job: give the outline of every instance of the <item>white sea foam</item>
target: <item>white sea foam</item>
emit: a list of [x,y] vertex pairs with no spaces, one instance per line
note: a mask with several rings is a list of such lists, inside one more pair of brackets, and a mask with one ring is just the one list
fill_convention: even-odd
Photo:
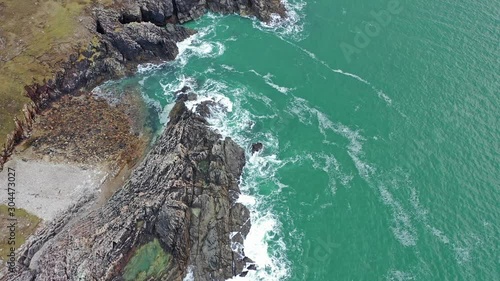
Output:
[[[187,108],[191,110],[192,111],[196,111],[197,107],[201,104],[205,102],[210,101],[214,103],[215,105],[213,106],[221,106],[224,111],[231,112],[233,107],[233,105],[231,101],[226,97],[220,94],[213,94],[215,95],[201,97],[196,100],[193,101],[189,101],[185,102]],[[216,107],[212,110],[217,110],[218,108]]]
[[[412,218],[409,211],[404,206],[401,200],[395,197],[386,186],[386,182],[378,180],[377,170],[374,164],[368,162],[365,158],[363,150],[363,143],[368,140],[362,135],[360,130],[354,130],[339,122],[333,122],[326,114],[315,108],[309,105],[307,101],[301,98],[294,97],[287,109],[288,112],[296,116],[300,122],[309,126],[316,122],[318,123],[318,129],[326,140],[331,132],[346,139],[348,143],[345,147],[349,156],[353,162],[360,177],[374,190],[378,193],[383,203],[391,209],[393,224],[391,228],[395,238],[404,246],[415,246],[418,239],[418,235],[412,222]],[[332,158],[325,157],[325,155],[307,155],[313,162],[313,168],[325,167],[325,173],[327,170],[334,179],[342,178],[347,183],[352,180],[352,176],[339,171],[341,168],[339,163]],[[425,210],[419,204],[418,195],[415,189],[411,189],[411,197],[402,200],[408,200],[418,213],[425,214]],[[330,181],[334,193],[336,188]],[[388,184],[395,186],[394,182],[389,181]]]
[[288,109],[288,112],[296,115],[302,123],[310,126],[315,118],[318,123],[318,128],[325,138],[326,141],[329,131],[339,135],[343,137],[349,141],[349,143],[346,147],[349,155],[356,166],[359,173],[362,178],[367,179],[375,173],[375,168],[363,160],[363,143],[366,139],[361,134],[360,130],[354,130],[339,122],[334,122],[329,119],[327,115],[317,109],[310,106],[307,101],[301,98],[294,97]]
[[292,90],[291,88],[287,88],[287,87],[280,86],[274,83],[272,79],[273,77],[273,75],[269,73],[264,76],[263,77],[267,84],[275,89],[280,92],[286,95],[290,90]]
[[[258,94],[250,92],[246,92],[247,96],[253,99],[261,102],[267,106],[265,107],[272,108],[273,108],[273,100],[265,95],[258,93]],[[278,117],[276,115],[278,114],[274,114],[270,116],[255,116],[255,118],[262,119],[270,118],[274,118]]]
[[458,264],[462,265],[470,261],[471,257],[471,252],[470,248],[466,246],[466,247],[455,246],[454,248],[456,260],[457,260]]
[[[247,206],[251,212],[252,228],[245,242],[245,254],[256,262],[258,270],[249,272],[246,278],[236,277],[232,280],[284,280],[290,273],[290,266],[285,254],[287,248],[280,236],[282,235],[278,218],[273,213],[271,207],[273,196],[260,196],[258,191],[265,186],[274,194],[279,194],[280,190],[287,187],[279,179],[277,175],[278,170],[288,163],[309,164],[328,175],[330,188],[334,195],[339,183],[347,187],[354,176],[345,172],[333,154],[323,153],[311,153],[299,156],[295,159],[282,159],[278,158],[279,142],[273,132],[262,132],[251,135],[248,132],[259,118],[270,118],[270,116],[255,116],[243,108],[248,98],[261,102],[269,108],[273,106],[271,98],[249,91],[242,86],[229,85],[222,81],[208,79],[198,83],[193,79],[182,74],[181,69],[174,82],[161,83],[167,96],[187,85],[195,91],[200,99],[196,102],[187,102],[188,106],[193,109],[203,100],[210,100],[224,105],[220,109],[215,111],[209,121],[212,127],[224,136],[229,136],[247,150],[250,143],[259,141],[264,143],[264,152],[249,156],[241,184],[242,194],[238,200]],[[375,165],[366,159],[362,148],[367,139],[362,134],[362,130],[351,128],[339,122],[333,122],[328,115],[309,105],[305,100],[293,97],[290,93],[292,89],[278,85],[271,74],[263,75],[253,71],[270,86],[292,99],[287,111],[298,118],[304,124],[318,124],[318,129],[324,136],[324,142],[336,145],[331,139],[331,132],[347,140],[346,151],[355,166],[358,173],[380,196],[382,202],[391,209],[393,221],[393,234],[405,246],[415,245],[417,238],[410,214],[404,207],[402,199],[395,196],[386,185],[379,184],[374,176],[377,172]],[[210,26],[203,29],[196,35],[179,44],[180,53],[174,64],[182,68],[194,57],[214,57],[222,55],[224,51],[224,45],[216,41],[210,41],[215,31]],[[372,87],[379,97],[389,105],[392,103],[389,97],[371,85],[368,81],[357,75],[332,68],[307,50],[302,49],[307,55],[321,63],[334,72],[357,80]],[[423,210],[419,204],[416,190],[410,199],[415,210]],[[412,280],[396,278],[411,276],[403,272],[394,271],[393,280]],[[435,228],[429,228],[438,237],[445,239],[446,235]],[[222,65],[225,70],[235,72],[239,71],[230,66]],[[286,32],[278,28],[274,30],[283,36]],[[163,112],[169,112],[168,107]],[[327,207],[329,203],[321,205]]]
[[169,113],[174,106],[174,103],[168,103],[163,109],[163,110],[159,115],[159,123],[163,125],[168,123],[169,121]]
[[441,242],[445,244],[449,244],[450,242],[449,238],[440,230],[432,226],[428,225],[425,226],[428,228],[429,228],[433,235],[438,238]]
[[221,67],[229,71],[235,71],[234,67],[223,64],[222,63]]
[[179,51],[178,55],[175,60],[179,65],[181,67],[185,66],[188,62],[190,58],[195,57],[212,57],[212,58],[220,56],[225,52],[225,45],[221,42],[215,41],[211,41],[207,38],[215,35],[215,28],[211,25],[204,28],[200,29],[197,33],[178,43],[177,44]]
[[[284,254],[286,247],[279,237],[281,228],[277,219],[267,205],[269,201],[255,193],[261,188],[261,183],[272,181],[276,187],[276,193],[284,186],[276,179],[276,173],[285,163],[272,152],[278,150],[279,142],[270,132],[263,132],[258,140],[264,143],[265,153],[256,153],[250,156],[245,167],[241,185],[242,195],[238,200],[247,206],[251,211],[252,227],[244,242],[245,254],[256,262],[257,271],[250,271],[245,278],[236,277],[232,280],[265,280],[274,281],[283,280],[288,271],[287,262]],[[247,147],[251,140],[245,137],[245,133],[256,118],[251,113],[243,109],[240,103],[244,102],[245,94],[245,89],[231,89],[234,100],[234,110],[232,114],[222,111],[217,111],[209,120],[213,128],[220,132],[223,136],[230,136],[243,147]],[[207,88],[220,90],[208,92],[201,91],[204,95],[230,90],[217,84]],[[270,240],[273,240],[273,251],[279,255],[270,253]],[[248,155],[252,154],[247,150]]]
[[411,219],[407,212],[399,201],[397,201],[384,185],[379,185],[378,189],[382,198],[384,203],[391,208],[393,219],[393,225],[392,229],[395,236],[398,240],[403,246],[415,246],[417,239],[417,235],[416,231],[411,222]]
[[144,84],[147,78],[147,76],[144,76],[138,83],[139,85],[144,86]]
[[175,104],[175,100],[172,93],[179,91],[185,87],[188,87],[192,89],[196,87],[197,83],[195,79],[191,77],[187,76],[183,74],[178,74],[176,77],[175,83],[171,83],[162,80],[159,82],[165,96],[170,97],[170,98],[166,100],[170,100],[162,109],[159,101],[153,99],[143,94],[144,99],[148,102],[148,104],[154,103],[154,108],[160,108],[159,113],[159,118],[160,124],[164,125],[168,123],[169,119],[168,118],[169,113]]
[[170,83],[167,81],[161,81],[159,82],[165,94],[170,95],[176,92],[181,90],[185,87],[188,87],[192,89],[196,87],[197,86],[197,82],[193,77],[187,76],[183,74],[180,74],[176,76],[176,83]]
[[[282,263],[279,259],[269,254],[269,240],[273,239],[275,235],[279,235],[275,232],[279,226],[277,224],[277,219],[273,217],[270,213],[252,212],[252,225],[250,232],[245,240],[245,254],[255,260],[257,268],[257,271],[249,271],[246,277],[235,277],[229,280],[252,280],[281,281],[288,273],[287,265]],[[279,246],[284,249],[284,244]]]
[[387,281],[407,281],[416,280],[416,277],[411,273],[406,272],[398,270],[391,270],[388,274],[386,278]]
[[[287,261],[284,253],[286,248],[284,243],[279,239],[280,227],[277,219],[272,213],[266,199],[254,194],[260,187],[260,182],[270,181],[275,183],[277,193],[284,185],[274,178],[278,169],[285,164],[273,153],[264,155],[257,153],[249,156],[241,185],[242,194],[238,201],[248,207],[251,212],[252,228],[244,243],[245,254],[256,262],[258,270],[249,272],[245,280],[283,280],[288,272]],[[211,100],[220,105],[214,109],[212,116],[208,119],[210,126],[217,131],[224,137],[228,136],[232,138],[243,147],[247,147],[251,140],[244,136],[253,120],[258,118],[242,108],[241,103],[245,103],[243,99],[247,97],[245,88],[228,87],[223,81],[208,79],[199,85],[194,79],[179,73],[175,82],[161,84],[166,95],[170,95],[174,92],[181,89],[185,86],[191,87],[198,96],[198,100],[186,102],[186,106],[192,110],[203,101]],[[278,149],[278,141],[271,133],[262,132],[258,141],[264,142],[265,150],[270,152]],[[281,254],[271,254],[269,247],[271,238],[273,242],[273,251]],[[169,109],[165,107],[164,116],[168,115]],[[232,245],[237,251],[242,245]],[[236,277],[232,280],[242,280],[242,277]],[[184,59],[189,60],[189,56]],[[232,101],[228,96],[232,96]],[[198,55],[194,53],[190,55]]]
[[137,73],[140,74],[145,74],[150,73],[159,69],[162,67],[162,64],[144,63],[146,64],[141,64],[137,66]]

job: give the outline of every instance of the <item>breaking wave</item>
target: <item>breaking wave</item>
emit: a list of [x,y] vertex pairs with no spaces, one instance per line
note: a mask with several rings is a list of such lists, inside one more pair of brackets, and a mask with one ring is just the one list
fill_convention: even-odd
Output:
[[[259,118],[272,118],[272,116],[258,116],[245,109],[242,103],[246,103],[246,98],[258,97],[241,85],[235,85],[223,80],[207,78],[205,76],[216,71],[207,69],[206,73],[190,74],[186,73],[184,66],[193,60],[208,58],[214,58],[223,54],[225,49],[223,43],[212,39],[215,33],[214,28],[209,26],[202,29],[195,35],[178,44],[179,54],[175,61],[166,63],[175,69],[169,72],[158,66],[148,65],[140,66],[138,74],[152,76],[164,72],[163,76],[148,82],[141,80],[142,84],[155,83],[161,89],[163,97],[149,97],[150,102],[157,110],[160,122],[164,125],[168,122],[168,113],[175,102],[174,93],[187,87],[197,94],[197,100],[185,102],[188,108],[194,111],[199,103],[210,100],[220,105],[214,108],[211,116],[208,120],[211,127],[224,137],[230,137],[246,150],[247,162],[243,174],[240,187],[242,192],[239,201],[249,208],[251,214],[252,226],[249,234],[244,242],[246,255],[256,262],[257,271],[250,271],[246,277],[235,277],[234,280],[284,280],[289,273],[289,263],[286,257],[286,246],[281,238],[281,228],[279,220],[273,212],[273,202],[266,196],[261,195],[261,187],[266,184],[266,191],[277,194],[285,185],[280,182],[276,176],[277,170],[287,163],[277,157],[278,145],[278,139],[271,131],[248,133]],[[258,141],[264,144],[265,152],[251,155],[250,144]],[[235,71],[231,66],[222,65],[217,70],[226,71]],[[264,104],[270,104],[268,99],[262,97],[258,100]],[[271,74],[262,77],[271,83]],[[287,91],[276,86],[276,90]]]

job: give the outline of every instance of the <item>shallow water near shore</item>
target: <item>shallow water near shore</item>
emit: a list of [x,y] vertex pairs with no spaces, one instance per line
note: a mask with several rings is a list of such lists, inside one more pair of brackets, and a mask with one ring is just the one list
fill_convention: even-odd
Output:
[[[176,60],[159,66],[142,66],[136,76],[104,85],[102,90],[131,85],[140,87],[159,132],[175,99],[174,92],[188,85],[202,99],[212,99],[225,105],[226,109],[216,113],[209,122],[223,135],[232,137],[249,152],[251,143],[263,142],[265,151],[248,157],[242,180],[242,201],[252,212],[252,230],[245,243],[245,253],[257,262],[258,270],[236,280],[494,280],[500,276],[499,262],[500,228],[499,160],[498,145],[500,141],[498,83],[499,32],[497,27],[499,7],[492,2],[400,1],[397,9],[364,44],[356,44],[357,34],[366,33],[365,24],[374,25],[374,15],[388,10],[390,1],[325,1],[304,2],[289,0],[292,20],[267,26],[250,19],[210,14],[189,26],[198,30],[198,34],[179,44],[180,54]],[[357,49],[353,54],[345,51],[347,45]]]

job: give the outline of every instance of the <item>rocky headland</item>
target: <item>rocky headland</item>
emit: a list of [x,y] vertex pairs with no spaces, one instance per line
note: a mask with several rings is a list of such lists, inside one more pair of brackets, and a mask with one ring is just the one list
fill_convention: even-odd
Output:
[[[194,113],[186,109],[181,99],[172,110],[167,128],[147,155],[132,173],[125,185],[104,202],[94,204],[98,199],[95,193],[84,195],[74,204],[50,222],[45,223],[18,252],[17,272],[13,274],[2,271],[2,280],[182,280],[188,272],[196,280],[223,280],[238,275],[244,276],[247,270],[255,269],[253,262],[244,255],[242,243],[250,228],[249,211],[236,201],[239,194],[238,182],[245,162],[244,151],[230,139],[224,139],[207,127],[206,115],[210,112],[205,105],[202,112]],[[32,150],[50,149],[54,145],[60,147],[58,156],[66,160],[85,156],[90,151],[73,146],[74,139],[52,131],[53,127],[66,127],[64,121],[52,126],[39,120],[39,114],[44,113],[47,122],[67,119],[57,117],[60,109],[54,110],[54,103],[70,109],[74,104],[83,107],[81,95],[105,81],[133,74],[140,63],[157,63],[173,59],[178,55],[177,43],[197,32],[179,24],[199,18],[207,11],[254,16],[263,21],[270,21],[274,15],[285,16],[285,9],[279,0],[167,0],[163,1],[141,0],[136,1],[92,1],[77,9],[80,38],[62,52],[69,59],[57,61],[47,66],[49,74],[23,87],[30,102],[25,104],[18,116],[0,154],[0,169],[20,142],[34,144],[31,138],[42,132]],[[126,154],[128,145],[139,145],[137,139],[123,133],[112,142],[118,145],[111,155],[128,155],[121,162],[137,161],[141,154]],[[0,49],[12,43],[2,38],[0,29]],[[106,107],[91,98],[90,105]],[[52,57],[49,50],[37,58],[45,56]],[[93,129],[74,123],[77,128]],[[0,5],[0,18],[5,7]],[[44,139],[43,134],[52,136]]]

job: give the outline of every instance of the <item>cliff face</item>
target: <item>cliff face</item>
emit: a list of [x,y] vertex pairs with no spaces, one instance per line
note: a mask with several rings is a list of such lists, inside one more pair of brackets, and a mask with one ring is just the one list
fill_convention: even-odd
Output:
[[[238,275],[245,275],[247,270],[255,269],[253,262],[244,255],[242,243],[250,228],[249,210],[236,201],[240,193],[238,183],[245,161],[244,151],[229,138],[223,139],[207,127],[206,117],[208,105],[204,105],[200,113],[189,112],[180,100],[170,113],[170,121],[161,137],[124,186],[102,206],[93,205],[95,198],[89,195],[41,229],[20,249],[16,274],[7,274],[4,270],[2,280],[163,280],[181,281],[188,272],[196,281],[223,280]],[[29,114],[10,139],[0,158],[0,166],[15,145],[30,127],[34,114],[48,105],[51,99],[83,89],[91,89],[103,81],[131,74],[139,63],[173,60],[179,52],[175,44],[196,32],[175,24],[197,19],[207,10],[222,13],[234,13],[257,16],[260,20],[269,21],[273,13],[284,16],[284,8],[278,0],[141,0],[137,1],[127,0],[110,6],[93,8],[89,29],[95,32],[94,40],[77,54],[73,54],[52,80],[26,87],[29,96],[33,102],[26,110]]]
[[8,276],[9,280],[182,280],[189,268],[195,280],[223,280],[242,273],[250,260],[244,256],[241,245],[250,228],[249,211],[236,200],[240,194],[238,183],[245,161],[244,150],[228,138],[224,139],[207,127],[206,119],[188,110],[181,100],[172,110],[167,128],[143,162],[133,173],[126,185],[120,190],[102,207],[89,211],[80,210],[78,205],[40,231],[20,251],[21,256],[17,274]]
[[169,0],[155,1],[147,0],[131,1],[125,1],[123,12],[123,21],[127,22],[136,21],[148,21],[159,25],[163,25],[168,22],[178,22],[182,23],[199,18],[207,10],[219,13],[233,13],[251,16],[255,16],[261,20],[266,22],[271,20],[271,14],[274,13],[284,16],[285,12],[284,8],[279,0]]

